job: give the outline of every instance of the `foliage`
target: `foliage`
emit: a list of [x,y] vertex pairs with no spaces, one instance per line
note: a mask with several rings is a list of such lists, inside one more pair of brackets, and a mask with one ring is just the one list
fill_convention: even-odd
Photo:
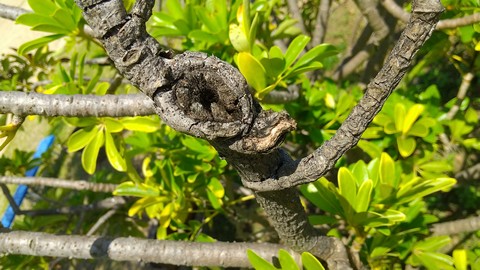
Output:
[[[280,248],[278,258],[278,267],[270,263],[251,250],[247,250],[247,254],[250,262],[255,269],[261,270],[265,269],[266,270],[282,269],[289,270],[299,270],[300,268],[295,261],[291,254],[286,251]],[[325,269],[319,261],[312,254],[308,252],[301,253],[302,265],[302,269],[309,270],[323,270]]]
[[[436,32],[419,53],[418,60],[375,118],[356,147],[341,158],[332,172],[313,183],[300,187],[311,223],[329,235],[343,239],[353,255],[372,269],[392,269],[410,266],[431,269],[480,269],[480,234],[465,234],[465,241],[452,248],[452,238],[446,235],[432,236],[432,224],[478,215],[480,188],[478,181],[454,180],[455,175],[479,162],[479,123],[480,97],[478,92],[470,92],[464,97],[458,95],[462,78],[469,73],[479,73],[480,29],[476,24]],[[207,142],[175,132],[155,116],[144,117],[58,118],[47,121],[59,144],[39,160],[20,150],[0,158],[0,175],[20,175],[33,166],[40,165],[42,175],[56,177],[87,178],[93,182],[118,184],[112,195],[126,197],[127,204],[100,230],[99,234],[149,236],[153,238],[198,241],[275,241],[262,215],[250,201],[253,196],[241,190],[239,177]],[[215,55],[237,67],[247,80],[255,97],[261,101],[273,93],[288,93],[298,88],[299,99],[283,104],[261,104],[264,108],[285,109],[297,122],[297,129],[286,138],[285,147],[294,157],[303,157],[332,137],[363,94],[363,86],[358,81],[359,73],[339,82],[329,78],[349,44],[312,44],[311,37],[316,10],[304,8],[301,14],[308,31],[302,33],[284,1],[165,0],[147,24],[149,33],[166,46],[178,51],[193,50]],[[46,94],[92,94],[97,95],[135,93],[137,89],[125,82],[116,83],[117,71],[110,66],[98,63],[106,54],[96,40],[84,31],[85,22],[73,0],[28,0],[33,13],[21,15],[16,22],[48,34],[21,45],[15,54],[1,55],[0,91],[33,91]],[[36,231],[86,233],[103,213],[97,210],[89,213],[17,218],[14,228]],[[90,205],[111,195],[46,187],[33,189],[33,210]],[[19,256],[0,259],[1,264],[8,268],[19,269],[41,266],[75,267],[77,262],[59,262],[53,266],[50,259]],[[457,18],[480,11],[480,5],[474,1],[445,0],[447,11],[442,18]],[[279,265],[271,265],[252,252],[248,253],[252,265],[258,269],[299,269],[286,251],[279,251]],[[7,145],[22,129],[21,125],[11,125],[5,116],[0,116],[0,136],[8,138],[0,148]],[[302,257],[304,269],[321,269],[321,264],[307,252]],[[65,43],[56,51],[50,51],[51,44],[60,40]],[[351,31],[338,25],[337,36]],[[319,1],[306,1],[305,5],[319,6]],[[478,80],[473,80],[469,88],[478,89]],[[148,225],[150,220],[158,220],[158,226]],[[123,1],[129,9],[134,1]]]

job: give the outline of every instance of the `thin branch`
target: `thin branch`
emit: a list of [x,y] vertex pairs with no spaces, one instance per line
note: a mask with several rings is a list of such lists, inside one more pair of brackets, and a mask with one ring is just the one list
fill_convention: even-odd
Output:
[[11,20],[16,20],[17,17],[23,14],[31,12],[22,8],[16,7],[15,7],[3,4],[0,3],[0,17],[3,18]]
[[298,6],[297,0],[287,0],[287,5],[288,3],[289,10],[293,18],[293,19],[297,20],[297,24],[302,32],[305,34],[307,33],[306,30],[304,22]]
[[282,166],[277,172],[277,177],[257,182],[243,182],[246,186],[257,191],[267,191],[283,189],[315,181],[333,167],[338,159],[347,151],[356,145],[362,134],[379,111],[388,97],[396,87],[405,74],[417,51],[430,36],[438,20],[439,14],[443,11],[443,7],[439,1],[429,1],[433,3],[416,2],[420,11],[414,11],[410,21],[389,56],[384,66],[368,86],[365,94],[346,119],[333,137],[312,154],[295,162],[284,161]]
[[431,229],[434,236],[443,235],[448,235],[464,233],[473,232],[480,230],[480,216],[474,216],[476,217],[471,217],[463,219],[446,222],[434,224]]
[[86,235],[89,236],[93,235],[96,231],[114,215],[117,211],[117,209],[112,209],[108,211],[97,220],[97,221],[90,229],[87,233]]
[[12,197],[8,188],[5,184],[0,184],[0,189],[1,187],[2,191],[10,205],[13,211],[16,215],[20,215],[24,214],[24,211],[20,210],[19,206],[18,206],[13,197]]
[[97,96],[93,95],[48,95],[31,92],[5,91],[0,91],[0,113],[12,113],[23,116],[28,115],[56,116],[77,117],[101,117],[105,116],[116,117],[133,116],[150,115],[155,114],[152,100],[142,94],[112,95]]
[[[56,235],[36,232],[13,231],[0,234],[0,254],[18,254],[38,256],[47,256],[86,259],[108,258],[117,261],[138,261],[189,266],[212,266],[235,267],[251,267],[247,257],[247,249],[251,249],[264,258],[270,261],[276,257],[279,249],[285,247],[277,244],[255,243],[228,243],[222,242],[208,243],[143,239],[131,237],[125,238],[121,237],[117,238],[90,236],[64,235]],[[299,262],[299,254],[293,253],[295,260]]]
[[459,111],[461,103],[462,103],[466,96],[467,92],[471,85],[471,83],[474,77],[474,73],[472,72],[468,72],[462,76],[462,81],[456,96],[457,100],[455,103],[448,112],[445,117],[446,120],[451,120],[456,114]]
[[331,0],[321,0],[316,19],[315,24],[314,30],[312,34],[313,35],[312,40],[312,46],[315,46],[322,43],[324,40],[326,34],[328,21],[330,13],[330,8]]
[[[480,22],[480,13],[475,13],[473,14],[458,18],[440,20],[436,27],[436,30],[449,29],[469,25]],[[385,9],[395,17],[403,22],[407,22],[411,15],[407,12],[393,0],[382,0],[381,2]]]
[[32,186],[33,185],[53,187],[58,188],[62,188],[82,191],[87,190],[95,192],[104,192],[109,193],[114,191],[117,185],[116,184],[102,183],[95,183],[83,180],[69,180],[53,178],[39,177],[28,177],[6,176],[2,176],[0,179],[0,183],[5,184],[13,184],[20,185],[20,184]]

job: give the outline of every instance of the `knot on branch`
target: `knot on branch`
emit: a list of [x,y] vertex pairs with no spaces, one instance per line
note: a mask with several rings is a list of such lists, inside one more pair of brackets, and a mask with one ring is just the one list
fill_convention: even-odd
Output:
[[176,56],[167,62],[171,73],[170,84],[158,89],[153,96],[157,110],[165,122],[180,131],[209,140],[230,138],[247,134],[254,119],[253,99],[248,90],[248,85],[239,71],[227,63],[213,56],[209,57],[203,53],[187,52]]
[[284,112],[263,111],[250,93],[247,83],[239,71],[229,64],[213,56],[209,56],[204,53],[194,52],[186,52],[171,59],[165,59],[166,64],[169,68],[169,83],[157,89],[153,95],[154,102],[157,112],[167,124],[179,131],[214,142],[219,148],[228,149],[245,154],[264,153],[271,151],[280,144],[287,133],[295,128],[295,122]]

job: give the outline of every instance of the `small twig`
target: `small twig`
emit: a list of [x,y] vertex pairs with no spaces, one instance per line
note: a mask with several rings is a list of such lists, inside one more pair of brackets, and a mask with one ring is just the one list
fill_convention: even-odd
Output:
[[24,211],[20,210],[19,206],[16,203],[13,197],[12,197],[8,188],[5,184],[0,184],[0,189],[1,187],[2,191],[10,205],[13,211],[16,215],[20,215],[24,214]]
[[293,18],[298,22],[297,24],[301,30],[304,34],[307,34],[304,22],[301,14],[296,0],[288,0],[287,3],[288,3],[288,7]]
[[93,235],[105,222],[117,212],[117,209],[112,209],[108,211],[97,220],[97,221],[90,229],[87,233],[86,235],[89,236]]
[[[448,19],[440,20],[435,29],[437,30],[448,29],[470,25],[475,23],[480,22],[480,13],[474,13],[474,14],[466,16],[460,18]],[[381,2],[385,9],[396,18],[404,22],[408,22],[411,15],[407,12],[393,0],[382,0]]]
[[474,73],[470,72],[468,72],[462,76],[462,81],[456,96],[457,100],[446,115],[445,118],[447,120],[451,120],[456,114],[460,108],[461,103],[462,103],[466,96],[467,92],[471,85],[471,83],[474,77]]
[[69,180],[53,178],[39,177],[28,177],[6,176],[2,176],[0,179],[0,183],[4,184],[31,185],[45,186],[58,188],[62,188],[82,191],[85,190],[89,190],[95,192],[105,192],[109,193],[114,191],[117,185],[116,184],[102,183],[94,183],[83,180]]
[[312,46],[315,46],[322,43],[324,40],[326,33],[329,15],[330,15],[330,8],[331,0],[321,0],[316,19],[315,24],[314,30],[312,34],[313,35],[312,40]]

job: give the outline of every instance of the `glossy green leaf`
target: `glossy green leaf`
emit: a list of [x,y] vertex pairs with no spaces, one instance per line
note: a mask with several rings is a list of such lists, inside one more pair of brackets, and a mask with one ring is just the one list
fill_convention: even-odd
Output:
[[336,192],[335,191],[336,188],[329,181],[324,178],[322,178],[317,181],[313,183],[306,185],[301,186],[302,195],[319,208],[332,214],[343,214],[343,211],[339,201],[338,201]]
[[292,77],[297,75],[305,73],[309,71],[317,70],[323,68],[323,64],[319,62],[314,62],[307,65],[296,68],[291,68],[290,70],[285,77],[286,78]]
[[218,198],[223,198],[225,194],[225,191],[223,186],[219,180],[215,177],[212,177],[209,182],[207,186],[210,191]]
[[401,131],[403,130],[406,112],[406,110],[404,104],[400,103],[397,103],[395,106],[394,113],[395,111],[394,118],[395,128],[397,131]]
[[396,138],[397,142],[398,149],[402,157],[404,157],[404,158],[409,156],[415,151],[416,147],[416,142],[414,138],[410,137],[408,137],[404,138],[400,136]]
[[57,9],[53,15],[53,18],[57,21],[60,26],[70,32],[71,32],[77,29],[77,26],[75,21],[73,21],[73,18],[72,18],[70,13],[64,9]]
[[354,177],[358,186],[360,186],[365,180],[369,179],[368,170],[366,163],[362,160],[358,160],[354,165],[351,170]]
[[356,201],[356,196],[357,190],[356,181],[354,177],[348,169],[344,167],[341,167],[338,173],[338,177],[339,193],[347,200],[352,208]]
[[248,38],[249,44],[249,48],[253,48],[254,45],[256,41],[256,35],[259,23],[260,23],[260,18],[259,13],[256,13],[251,24],[249,31]]
[[280,255],[278,257],[281,267],[282,270],[299,270],[299,268],[295,261],[290,253],[283,249],[280,249],[278,254]]
[[98,127],[90,127],[92,128],[88,128],[84,129],[84,128],[78,130],[72,134],[69,138],[67,142],[67,148],[69,153],[75,152],[83,148],[93,140],[93,139],[99,131]]
[[265,69],[267,75],[271,77],[276,79],[284,70],[285,66],[285,60],[282,58],[264,58],[260,60],[260,61],[262,65]]
[[299,60],[294,64],[293,69],[299,68],[300,67],[309,65],[314,62],[320,61],[327,57],[332,56],[338,54],[338,51],[335,46],[328,44],[321,44],[311,49],[299,58]]
[[117,148],[110,132],[106,131],[105,132],[105,148],[106,154],[110,164],[112,165],[112,167],[119,171],[123,172],[127,170],[127,167],[125,159],[120,153]]
[[407,134],[407,133],[413,125],[420,115],[421,115],[425,108],[423,105],[419,104],[415,104],[414,106],[410,107],[407,113],[403,122],[403,126],[401,130],[402,130],[402,134]]
[[277,38],[284,35],[288,30],[288,29],[296,26],[297,21],[293,19],[285,19],[287,20],[283,20],[273,32],[272,34],[272,38]]
[[154,132],[158,130],[160,128],[160,124],[157,119],[153,119],[150,117],[127,117],[120,120],[124,127],[126,129],[134,131],[150,132]]
[[430,237],[424,240],[420,241],[415,244],[414,248],[426,251],[436,251],[443,247],[447,245],[451,242],[451,240],[449,236],[433,236],[435,237]]
[[376,158],[380,157],[381,153],[382,153],[382,149],[375,144],[369,141],[365,140],[360,140],[357,145],[360,148],[372,158]]
[[305,270],[325,270],[325,269],[318,259],[308,252],[304,252],[301,254],[302,262],[303,266]]
[[410,188],[406,189],[397,195],[398,203],[403,203],[415,200],[439,191],[445,190],[452,187],[457,181],[453,178],[438,178],[434,179],[420,181],[417,183],[413,183]]
[[159,221],[160,227],[165,228],[169,227],[172,218],[172,214],[174,210],[173,203],[167,203],[162,210],[160,214]]
[[393,159],[386,153],[382,153],[381,156],[380,161],[379,174],[380,182],[386,184],[388,184],[392,186],[396,186],[395,183],[395,165]]
[[229,29],[229,38],[232,45],[235,49],[236,51],[241,52],[249,52],[250,50],[250,45],[246,34],[241,26],[236,24],[230,24]]
[[118,120],[113,118],[108,117],[104,117],[106,118],[103,118],[103,122],[107,131],[111,133],[117,133],[123,131],[124,127],[121,121]]
[[58,7],[51,1],[39,0],[28,0],[28,3],[31,9],[36,13],[42,14],[45,15],[49,15],[53,14]]
[[296,59],[301,53],[304,49],[310,40],[310,37],[303,35],[299,35],[290,43],[285,54],[285,65],[286,67],[290,67]]
[[254,269],[259,270],[275,270],[278,268],[276,268],[270,263],[255,253],[253,250],[249,249],[247,251],[247,256],[250,262]]
[[98,131],[100,132],[97,132],[95,137],[88,143],[82,153],[81,159],[83,168],[87,173],[92,174],[96,171],[97,160],[100,148],[103,146],[105,140],[103,131]]
[[356,198],[356,202],[353,206],[355,211],[358,212],[363,212],[367,211],[370,204],[372,191],[373,189],[373,184],[372,180],[368,179],[363,182],[360,187]]
[[237,63],[240,71],[243,75],[247,81],[249,85],[256,90],[259,91],[266,87],[266,72],[264,68],[260,62],[249,53],[245,52],[240,52],[237,59],[238,63]]
[[413,125],[409,130],[407,133],[407,135],[420,137],[424,137],[428,136],[429,132],[428,127],[419,122],[417,122],[413,124]]
[[18,53],[19,55],[23,55],[32,50],[43,47],[51,42],[61,38],[65,36],[64,34],[54,34],[56,35],[51,35],[32,40],[21,45],[18,49]]
[[210,189],[208,189],[206,190],[207,194],[207,197],[210,202],[211,203],[213,208],[219,210],[217,209],[221,209],[223,204],[222,200],[215,195]]
[[[147,197],[152,197],[159,196],[159,191],[157,187],[149,186],[142,183],[135,183],[131,181],[127,181],[122,183],[118,185],[113,193],[114,195],[119,196],[124,196]],[[154,203],[159,203],[159,201],[155,199]]]

